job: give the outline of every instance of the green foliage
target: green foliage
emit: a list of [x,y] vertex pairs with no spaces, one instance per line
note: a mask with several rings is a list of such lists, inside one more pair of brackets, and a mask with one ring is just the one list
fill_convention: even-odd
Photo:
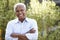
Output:
[[[60,7],[56,6],[56,4],[53,1],[43,1],[42,3],[39,3],[38,0],[30,0],[30,6],[28,6],[30,8],[27,10],[27,15],[28,17],[36,19],[37,22],[38,23],[38,30],[39,30],[39,39],[38,40],[60,40],[60,32],[59,31],[60,31],[60,29],[58,29],[50,32],[48,31],[48,28],[50,28],[53,27],[56,21],[60,20]],[[7,1],[7,0],[0,0],[0,29],[2,29],[3,30],[3,34],[2,35],[3,35],[3,38],[5,34],[4,33],[5,32],[5,29],[8,22],[9,21],[15,18],[15,15],[13,11],[13,6],[14,6],[14,4],[18,3],[18,2],[26,2],[24,0],[9,0]],[[43,33],[42,33],[43,32]],[[3,34],[4,34],[4,35]]]
[[50,40],[60,40],[60,28],[56,30],[49,33],[47,38],[45,39]]
[[26,1],[22,0],[19,0],[19,2],[24,3]]
[[[16,1],[12,0],[14,1],[10,0],[6,1],[8,0],[3,0],[1,1],[0,2],[0,6],[1,4],[0,9],[0,29],[2,27],[3,28],[4,27],[5,28],[8,21],[14,18],[15,17],[14,13],[12,9],[13,9],[12,5],[13,5],[19,1],[14,0]],[[7,5],[7,3],[8,3],[8,4]]]
[[19,2],[19,0],[0,0],[0,29],[3,31],[1,35],[3,38],[4,40],[5,33],[5,29],[8,22],[9,21],[15,18],[14,12],[13,11],[13,7],[15,3]]
[[[31,2],[30,2],[30,6],[27,12],[27,15],[28,17],[36,19],[37,23],[38,23],[38,29],[39,29],[39,40],[46,40],[47,36],[49,36],[47,32],[50,32],[46,30],[49,30],[48,28],[54,27],[55,22],[58,20],[60,20],[60,16],[59,15],[60,15],[60,11],[59,11],[60,7],[56,6],[56,4],[53,1],[44,1],[42,3],[40,3],[37,0],[31,0]],[[54,40],[54,38],[52,39],[53,36],[53,32],[51,36],[52,36],[51,38],[49,37],[50,39],[47,40]],[[43,37],[41,36],[42,29],[44,33],[43,33]],[[54,34],[57,34],[57,33],[54,33]],[[57,32],[57,31],[56,31]],[[58,34],[59,35],[59,34]],[[56,37],[56,36],[55,37]]]

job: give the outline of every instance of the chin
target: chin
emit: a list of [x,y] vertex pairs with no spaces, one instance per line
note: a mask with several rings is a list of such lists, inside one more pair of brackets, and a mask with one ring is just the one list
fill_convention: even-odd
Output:
[[23,18],[18,18],[21,19],[25,19]]

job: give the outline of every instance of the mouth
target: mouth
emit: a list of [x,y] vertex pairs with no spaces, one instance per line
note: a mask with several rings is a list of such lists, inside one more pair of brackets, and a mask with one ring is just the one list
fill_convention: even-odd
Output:
[[19,14],[19,17],[22,17],[23,15],[24,14]]
[[23,14],[19,14],[18,16],[19,18],[23,18],[25,16]]

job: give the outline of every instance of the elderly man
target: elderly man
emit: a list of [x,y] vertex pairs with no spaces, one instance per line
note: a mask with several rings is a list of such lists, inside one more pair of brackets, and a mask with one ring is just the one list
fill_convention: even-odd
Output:
[[8,22],[6,30],[5,39],[6,40],[37,40],[38,38],[38,31],[37,22],[33,19],[27,18],[26,15],[26,8],[25,4],[21,3],[18,3],[14,5],[14,11],[17,17],[17,18]]

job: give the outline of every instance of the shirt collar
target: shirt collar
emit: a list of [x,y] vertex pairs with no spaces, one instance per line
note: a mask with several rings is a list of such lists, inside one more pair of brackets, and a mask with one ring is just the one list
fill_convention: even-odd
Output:
[[[20,22],[17,17],[15,20],[15,23],[19,23]],[[26,19],[23,21],[28,22],[28,18],[24,18]]]
[[25,18],[25,21],[28,22],[28,18]]

